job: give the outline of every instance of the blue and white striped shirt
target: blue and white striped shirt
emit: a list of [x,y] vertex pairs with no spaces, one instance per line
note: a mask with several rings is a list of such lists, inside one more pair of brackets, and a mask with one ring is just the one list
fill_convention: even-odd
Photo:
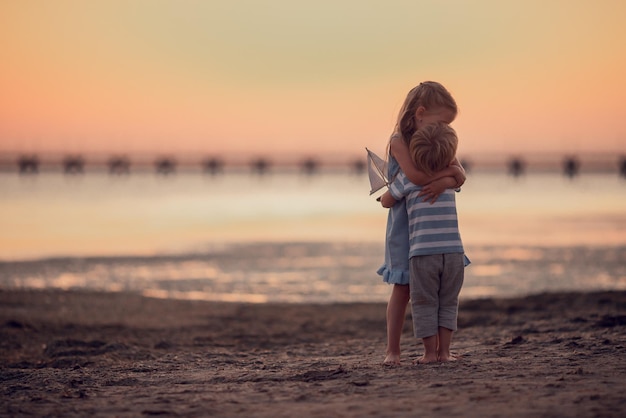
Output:
[[459,231],[454,190],[448,189],[441,194],[435,203],[424,202],[422,197],[417,197],[422,187],[413,184],[401,170],[389,188],[391,194],[397,201],[405,197],[409,221],[409,230],[410,250],[409,257],[428,255],[452,253],[464,253],[463,247]]

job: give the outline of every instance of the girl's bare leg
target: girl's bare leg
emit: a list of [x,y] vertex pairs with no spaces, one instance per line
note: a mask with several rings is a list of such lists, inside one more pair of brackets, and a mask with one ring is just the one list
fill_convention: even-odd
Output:
[[439,343],[438,352],[438,361],[443,362],[455,361],[458,359],[450,354],[450,349],[453,331],[444,327],[439,327],[438,330]]
[[383,363],[390,365],[400,365],[400,341],[406,314],[406,308],[410,298],[409,285],[404,285],[394,284],[387,308],[387,343],[386,356]]

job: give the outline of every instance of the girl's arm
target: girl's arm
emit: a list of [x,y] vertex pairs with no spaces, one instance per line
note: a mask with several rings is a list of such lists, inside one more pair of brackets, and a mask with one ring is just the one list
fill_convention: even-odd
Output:
[[425,202],[435,203],[438,198],[446,189],[450,189],[457,188],[456,183],[458,182],[452,177],[443,177],[445,178],[440,178],[422,187],[422,190],[419,192],[418,197],[422,197]]
[[456,170],[456,174],[454,176],[457,182],[455,188],[460,188],[464,183],[466,179],[466,175],[464,167],[462,165],[456,156],[455,158],[451,164],[450,167]]
[[441,193],[447,189],[451,188],[458,189],[464,184],[466,178],[465,175],[465,171],[459,160],[456,157],[450,165],[450,167],[457,171],[458,174],[454,178],[450,177],[445,177],[437,179],[428,184],[423,187],[418,196],[423,198],[423,201],[427,201],[431,203],[435,203]]
[[457,159],[447,168],[438,172],[431,176],[429,176],[419,169],[415,165],[410,157],[408,147],[399,135],[394,134],[391,139],[390,147],[390,151],[393,156],[398,162],[402,170],[410,181],[415,184],[422,186],[432,182],[432,181],[446,177],[454,177],[456,181],[456,187],[460,187],[464,182],[465,178],[464,170],[460,163]]

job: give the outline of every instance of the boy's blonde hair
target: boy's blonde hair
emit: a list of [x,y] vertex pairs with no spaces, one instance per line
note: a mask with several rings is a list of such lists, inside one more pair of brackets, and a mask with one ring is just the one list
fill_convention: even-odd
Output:
[[395,129],[395,132],[400,134],[406,143],[408,144],[416,129],[415,117],[418,107],[423,106],[427,111],[441,107],[451,110],[456,115],[458,109],[455,101],[451,94],[442,84],[432,81],[425,81],[412,89],[408,94],[399,113]]
[[427,125],[414,132],[410,140],[409,147],[410,155],[415,164],[427,175],[431,175],[448,167],[455,157],[458,144],[458,138],[454,129],[445,123],[437,123]]

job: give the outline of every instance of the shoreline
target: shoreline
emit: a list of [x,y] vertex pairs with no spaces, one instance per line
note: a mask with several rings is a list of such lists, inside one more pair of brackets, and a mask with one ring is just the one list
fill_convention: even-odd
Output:
[[[382,247],[377,244],[306,242],[281,242],[277,243],[252,243],[216,248],[202,252],[166,256],[88,257],[59,258],[19,262],[0,262],[0,288],[19,290],[28,288],[97,291],[126,291],[162,298],[232,302],[277,303],[314,303],[387,302],[391,288],[376,274],[381,262]],[[468,246],[468,254],[472,262],[466,271],[461,300],[526,296],[542,292],[626,290],[626,267],[622,261],[626,255],[626,246],[571,247]]]
[[411,364],[422,352],[411,332],[409,311],[402,339],[403,366],[382,367],[385,344],[385,303],[286,304],[282,303],[253,304],[154,299],[128,293],[44,290],[4,290],[0,290],[0,414],[11,416],[33,415],[117,417],[145,415],[185,416],[257,416],[261,417],[304,416],[442,416],[517,416],[619,416],[626,403],[626,291],[582,293],[547,293],[517,298],[461,300],[459,326],[451,347],[461,360],[454,363],[415,366]]

